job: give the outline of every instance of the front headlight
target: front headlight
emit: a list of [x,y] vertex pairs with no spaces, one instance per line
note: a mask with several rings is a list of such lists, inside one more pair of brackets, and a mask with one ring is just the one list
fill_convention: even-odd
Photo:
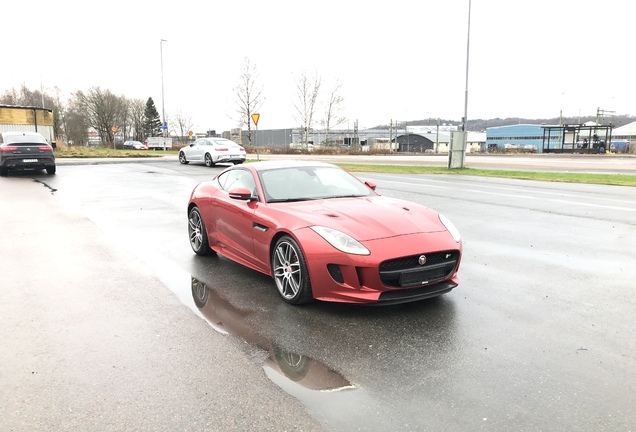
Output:
[[345,253],[359,255],[368,255],[370,254],[369,250],[356,240],[350,236],[337,230],[320,226],[312,226],[311,229],[313,230],[334,247],[339,250]]
[[439,218],[443,225],[444,225],[455,241],[459,243],[461,238],[458,229],[454,226],[450,220],[443,215],[439,214]]

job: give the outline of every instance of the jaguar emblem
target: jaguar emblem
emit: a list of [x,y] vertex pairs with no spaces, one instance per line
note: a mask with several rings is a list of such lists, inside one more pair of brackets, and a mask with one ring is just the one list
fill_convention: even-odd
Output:
[[425,255],[420,255],[418,259],[418,262],[420,266],[424,265],[427,261],[427,259]]

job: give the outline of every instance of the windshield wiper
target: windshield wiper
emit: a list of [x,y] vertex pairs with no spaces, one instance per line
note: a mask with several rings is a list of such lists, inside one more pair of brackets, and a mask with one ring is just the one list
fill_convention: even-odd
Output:
[[369,195],[355,194],[349,194],[347,195],[341,195],[327,196],[322,199],[326,199],[339,198],[343,198],[362,197],[367,196]]
[[299,198],[274,199],[271,199],[266,202],[271,203],[291,202],[296,202],[314,200],[317,198],[302,197],[298,197]]

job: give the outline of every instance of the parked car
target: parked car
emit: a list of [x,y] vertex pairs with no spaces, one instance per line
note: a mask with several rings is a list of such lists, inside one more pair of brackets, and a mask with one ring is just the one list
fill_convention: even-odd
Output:
[[147,150],[147,146],[143,143],[139,141],[125,141],[123,144],[123,148],[126,149]]
[[45,169],[48,174],[55,174],[56,170],[55,157],[52,147],[40,133],[34,132],[22,132],[12,131],[10,132],[0,132],[0,175],[6,176],[10,170],[40,170]]
[[222,138],[201,138],[187,146],[182,148],[179,152],[179,160],[181,164],[187,164],[191,162],[204,162],[206,166],[211,167],[218,163],[225,163],[240,164],[244,162],[246,158],[246,153],[244,148],[233,141]]
[[279,160],[258,162],[227,168],[210,181],[202,182],[194,188],[187,207],[189,240],[193,251],[199,255],[219,253],[245,266],[271,276],[283,300],[291,304],[305,303],[314,299],[337,302],[393,304],[439,296],[457,287],[462,248],[459,232],[447,218],[433,210],[417,203],[380,196],[371,181],[363,182],[335,165],[320,162]]

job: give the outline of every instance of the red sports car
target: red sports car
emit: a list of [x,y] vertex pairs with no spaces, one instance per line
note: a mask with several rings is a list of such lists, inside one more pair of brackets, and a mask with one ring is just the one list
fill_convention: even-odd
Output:
[[437,296],[448,292],[457,286],[462,247],[459,232],[447,218],[426,207],[412,202],[380,196],[371,182],[363,182],[336,166],[327,163],[298,161],[264,161],[228,168],[210,181],[199,183],[192,192],[188,206],[189,237],[192,248],[199,255],[218,253],[250,268],[272,276],[282,298],[290,304],[302,304],[314,299],[337,302],[394,304]]

